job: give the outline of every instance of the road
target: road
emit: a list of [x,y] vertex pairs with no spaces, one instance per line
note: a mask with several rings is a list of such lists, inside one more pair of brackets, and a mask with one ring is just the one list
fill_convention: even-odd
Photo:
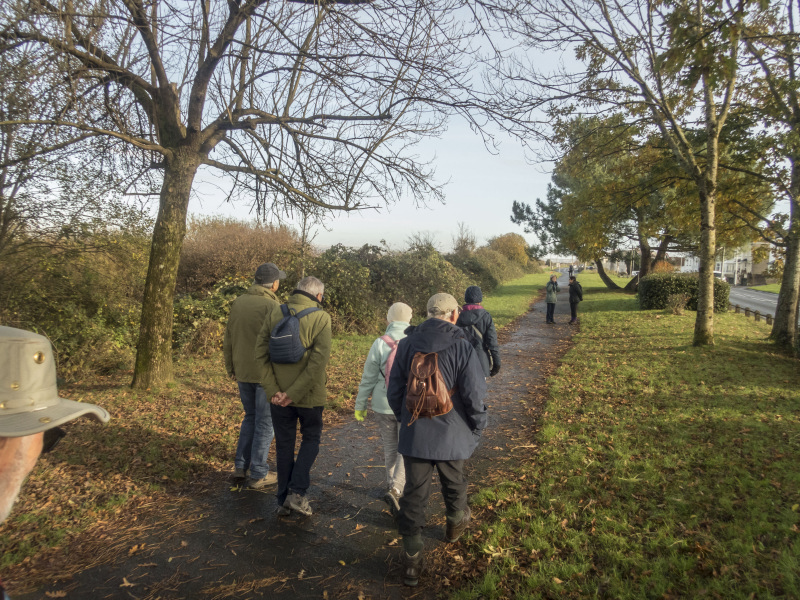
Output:
[[744,308],[749,308],[754,311],[758,311],[763,315],[771,314],[774,317],[777,305],[777,294],[755,290],[743,287],[731,287],[730,294],[730,303],[733,305],[738,305]]

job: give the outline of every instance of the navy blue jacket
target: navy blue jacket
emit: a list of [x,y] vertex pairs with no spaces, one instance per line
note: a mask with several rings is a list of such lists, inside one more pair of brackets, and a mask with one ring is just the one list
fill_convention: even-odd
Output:
[[463,309],[458,318],[456,325],[466,329],[475,326],[481,333],[484,351],[480,357],[485,377],[490,376],[490,370],[493,365],[498,371],[500,367],[500,356],[496,330],[490,313],[482,308]]
[[[400,341],[391,373],[387,395],[388,403],[400,422],[398,450],[400,454],[428,460],[463,460],[469,458],[477,446],[482,432],[487,423],[487,411],[484,401],[486,394],[485,377],[476,351],[466,339],[461,328],[441,319],[429,318],[417,327],[406,330],[408,336]],[[411,362],[416,352],[437,352],[440,371],[449,389],[457,388],[452,397],[453,409],[448,414],[432,418],[419,418],[409,426],[411,416],[405,405],[406,389]]]

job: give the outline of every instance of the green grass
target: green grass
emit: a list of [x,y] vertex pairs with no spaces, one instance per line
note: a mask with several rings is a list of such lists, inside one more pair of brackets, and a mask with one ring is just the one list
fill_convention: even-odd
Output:
[[751,289],[759,290],[777,294],[780,292],[780,284],[771,284],[759,286],[753,286]]
[[694,313],[678,316],[636,309],[635,297],[606,292],[582,276],[586,299],[581,306],[581,328],[550,385],[550,395],[539,438],[538,455],[518,451],[520,459],[528,459],[511,481],[475,495],[472,500],[491,514],[471,543],[470,555],[484,565],[484,575],[454,598],[796,598],[800,595],[800,385],[797,360],[776,353],[767,339],[770,327],[734,314],[715,315],[715,347],[692,347]]
[[544,288],[549,278],[550,272],[537,274],[529,274],[519,279],[500,286],[484,298],[482,305],[491,314],[497,330],[501,329],[521,314],[526,312],[533,298],[539,290]]

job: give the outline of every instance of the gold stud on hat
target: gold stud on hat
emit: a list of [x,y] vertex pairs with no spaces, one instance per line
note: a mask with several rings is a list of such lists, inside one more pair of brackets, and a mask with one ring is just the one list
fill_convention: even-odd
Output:
[[38,364],[42,364],[45,360],[45,356],[43,352],[39,351],[34,354],[33,360]]

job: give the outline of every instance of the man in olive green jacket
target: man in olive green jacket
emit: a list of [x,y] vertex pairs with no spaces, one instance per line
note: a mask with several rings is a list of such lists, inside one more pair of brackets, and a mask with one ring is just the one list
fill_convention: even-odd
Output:
[[269,470],[267,462],[268,451],[274,435],[270,407],[267,396],[260,384],[262,372],[262,367],[255,357],[255,342],[270,308],[279,307],[279,301],[276,295],[280,282],[287,275],[271,262],[259,266],[255,273],[253,285],[232,303],[225,333],[223,347],[226,370],[230,378],[237,382],[245,414],[242,421],[235,459],[233,479],[244,479],[249,471],[248,488],[257,489],[277,483],[277,475]]
[[[310,472],[319,450],[322,427],[322,415],[327,396],[326,384],[327,380],[326,369],[330,356],[332,336],[330,315],[321,310],[308,313],[299,320],[300,340],[306,351],[297,363],[277,364],[270,361],[270,338],[272,330],[284,316],[280,306],[273,306],[267,316],[256,341],[255,357],[262,369],[261,384],[271,402],[272,423],[275,429],[279,514],[285,516],[293,510],[307,516],[312,514],[306,495],[310,482]],[[289,310],[296,314],[308,308],[320,309],[325,285],[315,277],[305,277],[298,284],[286,304]],[[294,453],[298,421],[302,438],[296,457]]]

